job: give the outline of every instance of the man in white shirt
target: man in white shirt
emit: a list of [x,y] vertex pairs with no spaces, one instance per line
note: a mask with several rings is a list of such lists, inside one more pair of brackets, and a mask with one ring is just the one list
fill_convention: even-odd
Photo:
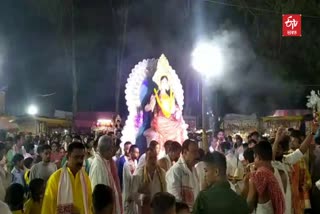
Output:
[[199,179],[195,167],[195,165],[198,159],[199,153],[198,149],[198,144],[194,141],[188,139],[183,143],[182,148],[182,156],[169,170],[166,175],[166,180],[168,192],[175,196],[177,201],[186,203],[189,207],[191,211],[195,200],[200,190]]
[[42,159],[42,161],[34,165],[30,170],[30,181],[36,178],[40,178],[44,180],[46,182],[49,178],[57,169],[57,168],[56,164],[52,163],[51,162],[51,147],[48,145],[41,145],[39,148],[40,155]]
[[158,161],[159,166],[166,171],[168,171],[173,165],[173,164],[179,160],[182,148],[181,144],[177,142],[172,142],[170,146],[168,146],[167,152],[166,156],[165,156],[159,160]]
[[[160,145],[157,141],[153,140],[150,143],[148,148],[155,150],[157,154],[158,159],[159,157],[160,149]],[[143,153],[139,159],[138,163],[138,167],[137,168],[143,167],[145,165],[145,161],[146,155],[144,152],[144,155]]]
[[117,150],[116,143],[112,137],[105,135],[100,137],[98,143],[97,151],[91,165],[89,176],[91,181],[92,189],[98,184],[103,184],[109,186],[113,189],[115,196],[115,214],[123,214],[122,197],[120,183],[117,171],[115,162],[112,158],[115,154]]
[[133,176],[132,183],[132,195],[134,202],[138,205],[139,209],[138,213],[150,213],[151,209],[150,204],[153,197],[156,193],[161,192],[167,192],[166,184],[166,180],[165,178],[166,174],[164,170],[160,168],[157,164],[157,154],[152,148],[148,148],[146,152],[146,161],[143,167],[137,169]]
[[117,167],[118,171],[118,175],[120,180],[120,185],[122,189],[123,187],[123,170],[125,162],[127,162],[129,158],[130,154],[130,152],[129,151],[132,144],[132,143],[128,141],[124,145],[124,153],[116,162]]
[[122,188],[124,207],[124,213],[130,213],[130,211],[129,210],[134,208],[134,206],[130,203],[128,203],[128,199],[130,195],[130,193],[133,187],[132,184],[132,179],[133,175],[136,170],[137,166],[137,160],[139,156],[139,150],[138,146],[132,144],[128,152],[128,158],[123,167],[123,176],[122,174],[123,182]]

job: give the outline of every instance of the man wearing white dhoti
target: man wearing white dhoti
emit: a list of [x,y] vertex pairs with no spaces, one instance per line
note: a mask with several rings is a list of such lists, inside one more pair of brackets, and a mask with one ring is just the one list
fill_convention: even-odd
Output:
[[146,152],[146,161],[144,167],[138,168],[134,174],[132,182],[132,189],[131,198],[138,207],[138,213],[143,214],[147,214],[151,213],[151,200],[154,195],[159,192],[166,192],[167,188],[166,189],[165,171],[157,165],[157,155],[155,151],[150,148],[148,148]]
[[124,164],[123,169],[123,176],[122,174],[123,182],[122,190],[123,198],[123,202],[124,212],[125,214],[132,213],[131,211],[134,210],[134,204],[128,202],[129,193],[131,192],[132,186],[132,177],[137,167],[137,160],[139,156],[139,149],[136,145],[132,145],[129,150],[128,153],[127,160]]
[[122,195],[121,193],[119,177],[118,177],[116,165],[112,158],[115,154],[116,150],[115,142],[113,138],[109,136],[105,135],[105,136],[100,137],[98,144],[97,151],[91,165],[89,176],[92,184],[92,190],[98,184],[103,184],[109,186],[114,190],[115,194],[115,201],[114,214],[123,214],[122,201]]
[[189,207],[190,211],[191,210],[195,200],[200,190],[199,181],[197,173],[195,167],[194,167],[198,158],[199,154],[198,149],[198,144],[194,141],[190,140],[186,140],[182,146],[182,156],[169,170],[166,175],[166,179],[168,192],[175,196],[177,201],[186,203]]

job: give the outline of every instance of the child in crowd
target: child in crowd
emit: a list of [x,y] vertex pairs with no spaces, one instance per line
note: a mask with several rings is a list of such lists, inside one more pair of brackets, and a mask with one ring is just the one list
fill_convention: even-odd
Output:
[[189,208],[187,204],[180,202],[176,202],[176,214],[190,214]]
[[20,154],[15,154],[12,160],[12,162],[14,167],[11,172],[12,176],[12,183],[18,183],[22,185],[23,187],[25,186],[24,179],[24,156]]
[[43,197],[45,190],[45,183],[43,179],[36,178],[31,181],[29,187],[31,195],[31,197],[24,205],[24,214],[41,214],[42,202]]
[[24,188],[21,184],[17,183],[12,183],[8,188],[6,192],[5,201],[9,207],[12,212],[12,214],[23,214],[24,193]]
[[99,185],[96,185],[92,194],[93,206],[93,213],[96,214],[111,214],[113,213],[114,205],[114,193],[112,189],[108,186],[101,184],[97,184]]

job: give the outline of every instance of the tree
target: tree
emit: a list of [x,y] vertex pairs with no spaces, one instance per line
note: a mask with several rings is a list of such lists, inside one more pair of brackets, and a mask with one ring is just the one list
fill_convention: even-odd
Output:
[[[67,51],[66,57],[70,65],[70,69],[72,74],[72,80],[73,100],[72,104],[74,114],[78,109],[78,100],[77,96],[78,92],[77,57],[77,53],[76,49],[78,40],[75,25],[76,27],[75,20],[79,10],[74,0],[70,1],[56,0],[57,1],[43,0],[31,0],[34,6],[38,8],[40,13],[44,16],[47,16],[51,22],[57,26],[57,31],[60,36]],[[127,27],[130,4],[129,0],[116,1],[110,0],[108,2],[110,11],[112,15],[112,31],[117,35],[112,39],[116,40],[116,56],[115,60],[116,68],[115,99],[115,111],[119,113],[119,108],[121,89],[121,85],[123,65],[123,59],[126,47],[127,33]]]
[[112,4],[112,0],[110,0],[111,4],[112,12],[114,18],[114,22],[113,26],[118,35],[117,44],[118,44],[117,53],[117,65],[116,80],[115,101],[115,110],[119,115],[119,110],[120,100],[122,76],[123,63],[123,59],[126,45],[127,33],[127,27],[129,11],[129,0],[124,0],[123,4],[122,9],[119,10],[119,13],[116,12]]

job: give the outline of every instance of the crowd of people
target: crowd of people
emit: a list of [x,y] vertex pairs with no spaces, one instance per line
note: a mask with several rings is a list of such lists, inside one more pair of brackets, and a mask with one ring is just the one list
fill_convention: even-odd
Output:
[[[298,130],[279,128],[275,138],[264,138],[257,132],[251,133],[245,141],[238,135],[226,138],[222,130],[215,133],[207,152],[200,148],[197,140],[187,139],[182,144],[168,140],[161,149],[158,142],[152,140],[142,155],[138,147],[130,142],[125,142],[121,150],[120,140],[113,134],[91,136],[63,135],[56,134],[50,137],[19,133],[14,138],[9,137],[0,143],[0,214],[7,214],[161,214],[215,214],[289,214],[320,213],[320,134],[318,128],[315,124],[309,134],[305,134]],[[165,150],[165,156],[160,156],[161,150]]]

